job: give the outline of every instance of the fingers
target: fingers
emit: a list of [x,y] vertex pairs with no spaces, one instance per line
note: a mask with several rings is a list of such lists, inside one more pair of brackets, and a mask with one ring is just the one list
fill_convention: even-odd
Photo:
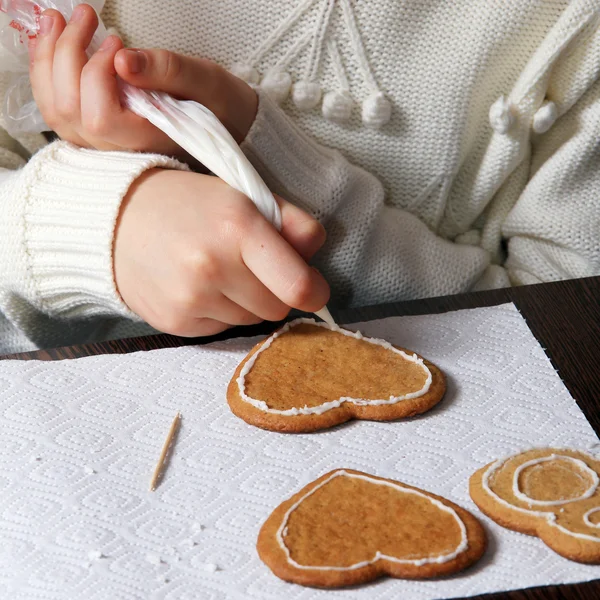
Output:
[[254,315],[261,320],[278,321],[284,319],[289,312],[290,307],[272,293],[244,264],[236,273],[223,284],[222,289],[227,298],[249,314]]
[[239,144],[244,139],[255,118],[258,105],[258,98],[255,91],[244,82],[213,62],[205,59],[179,55],[165,50],[148,49],[140,50],[131,49],[120,51],[115,58],[115,67],[119,76],[124,80],[137,87],[162,91],[182,99],[196,101],[208,107],[224,125]]
[[81,122],[86,131],[93,136],[103,137],[111,133],[107,128],[116,121],[124,128],[124,124],[120,122],[120,117],[130,114],[122,108],[119,98],[119,93],[114,66],[114,56],[124,46],[118,36],[109,36],[89,60],[83,69],[81,77]]
[[98,25],[98,19],[94,10],[88,5],[79,5],[74,9],[71,19],[56,43],[52,79],[54,90],[54,108],[60,118],[65,122],[79,123],[81,111],[80,89],[82,70],[87,62],[86,50]]
[[79,132],[81,109],[80,87],[82,70],[87,61],[86,51],[98,24],[97,14],[89,5],[80,5],[75,8],[68,26],[61,14],[55,10],[47,10],[42,14],[37,39],[29,44],[30,56],[30,76],[34,97],[48,126],[61,137],[81,146],[89,145]]
[[127,49],[119,52],[115,58],[115,67],[118,74],[126,81],[137,87],[162,91],[178,97],[195,100],[201,102],[203,97],[210,98],[211,91],[212,73],[216,68],[214,63],[202,59],[184,56],[163,49],[149,49],[145,50]]
[[184,337],[202,337],[215,335],[232,327],[231,325],[207,318],[202,318],[193,323],[192,323],[188,333]]
[[30,78],[33,92],[36,102],[48,125],[53,127],[54,104],[53,83],[53,68],[55,48],[56,43],[66,25],[65,20],[57,10],[46,10],[40,18],[40,29],[36,42],[30,45],[30,52],[33,52],[33,59],[30,63]]
[[230,326],[247,325],[260,323],[263,319],[250,312],[227,297],[219,293],[213,296],[210,300],[196,301],[196,307],[202,314],[200,318],[206,318],[226,324]]
[[[283,319],[289,313],[289,306],[268,289],[249,269],[244,272],[237,273],[228,286],[224,287],[224,293],[233,301],[250,313],[257,315],[264,320],[278,321]],[[305,261],[309,260],[321,247],[325,241],[326,236],[324,227],[315,219],[301,209],[277,196],[275,197],[281,209],[282,221],[282,228],[279,234]]]
[[81,80],[81,123],[86,139],[91,139],[93,146],[99,149],[125,148],[134,151],[152,148],[154,152],[165,154],[173,154],[173,142],[163,132],[158,132],[151,123],[123,107],[120,100],[119,91],[114,63],[116,54],[123,48],[122,41],[116,36],[109,36],[83,68]]
[[[156,327],[155,328],[166,333],[182,337],[201,337],[215,335],[232,327],[231,325],[208,318],[201,318],[197,319],[192,319],[178,327],[166,329],[160,326]],[[148,323],[152,326],[155,326],[151,323]]]
[[275,198],[281,210],[282,222],[282,227],[280,234],[296,251],[306,262],[324,245],[326,238],[326,232],[324,227],[313,217],[298,207],[275,195]]
[[330,293],[329,287],[323,277],[315,270],[311,268],[283,237],[279,235],[269,223],[261,219],[256,222],[255,230],[241,242],[241,253],[243,261],[254,274],[276,297],[289,306],[308,312],[319,310],[327,303]]
[[[217,236],[224,241],[218,250],[212,243],[201,251],[184,250],[180,266],[182,271],[179,280],[186,283],[173,291],[169,304],[176,309],[170,313],[175,316],[200,318],[207,317],[233,325],[249,325],[265,320],[277,321],[283,319],[289,311],[289,307],[272,293],[243,262],[239,253],[235,235]],[[204,217],[210,219],[210,215],[205,212]],[[257,213],[255,218],[263,220]],[[220,226],[216,223],[214,229]],[[256,211],[253,207],[251,214]]]

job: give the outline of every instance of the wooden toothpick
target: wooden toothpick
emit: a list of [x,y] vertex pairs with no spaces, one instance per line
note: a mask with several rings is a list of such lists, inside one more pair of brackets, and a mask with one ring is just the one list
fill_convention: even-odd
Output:
[[150,491],[155,491],[157,483],[162,471],[171,445],[182,417],[178,411],[172,423],[163,446],[159,459],[152,476],[150,484]]

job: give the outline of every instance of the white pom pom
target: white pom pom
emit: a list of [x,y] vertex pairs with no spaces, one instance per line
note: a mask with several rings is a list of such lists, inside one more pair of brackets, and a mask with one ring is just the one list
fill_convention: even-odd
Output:
[[350,94],[347,90],[337,90],[328,92],[323,99],[322,110],[324,117],[336,122],[344,122],[349,120],[352,111],[353,100]]
[[321,98],[321,88],[317,83],[305,81],[301,81],[294,84],[292,94],[295,105],[301,110],[310,110],[317,106]]
[[391,102],[388,100],[382,92],[374,92],[362,103],[362,122],[369,127],[378,128],[385,124],[390,120],[392,108]]
[[504,96],[500,96],[491,106],[489,112],[489,118],[490,124],[495,131],[501,134],[505,134],[510,130],[514,123],[515,119],[512,106]]
[[271,98],[279,104],[283,103],[289,95],[292,84],[291,76],[287,72],[275,70],[268,71],[260,83],[260,88]]
[[544,133],[550,129],[558,117],[558,109],[554,102],[550,101],[545,101],[534,115],[533,120],[532,127],[535,133],[541,134]]
[[231,73],[249,84],[254,85],[258,84],[260,78],[259,74],[256,69],[249,65],[240,63],[236,63],[231,66],[230,71]]

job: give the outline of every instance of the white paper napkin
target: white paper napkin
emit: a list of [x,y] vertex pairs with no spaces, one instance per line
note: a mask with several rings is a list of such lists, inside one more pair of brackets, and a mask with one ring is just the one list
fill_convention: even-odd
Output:
[[[257,339],[238,339],[211,345],[54,362],[0,361],[0,597],[15,600],[90,600],[155,599],[174,600],[238,598],[268,600],[447,598],[540,585],[584,581],[600,577],[600,568],[567,561],[548,549],[540,540],[500,528],[479,512],[468,496],[468,476],[491,460],[533,446],[570,446],[595,451],[598,439],[514,306],[506,305],[437,315],[393,318],[358,325],[363,332],[417,351],[439,365],[448,374],[449,390],[443,402],[429,413],[407,421],[392,423],[352,422],[322,433],[300,435],[271,433],[249,426],[230,412],[225,399],[226,386],[235,368]],[[396,479],[444,496],[472,511],[487,525],[491,548],[475,568],[448,579],[421,582],[386,579],[356,589],[327,592],[280,582],[258,558],[254,546],[260,525],[280,502],[323,473],[342,466]],[[148,491],[149,479],[176,410],[183,412],[182,429],[163,483],[154,494]]]

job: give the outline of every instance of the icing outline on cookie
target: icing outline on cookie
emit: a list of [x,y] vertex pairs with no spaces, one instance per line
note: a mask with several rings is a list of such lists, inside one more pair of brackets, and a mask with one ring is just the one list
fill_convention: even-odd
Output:
[[[454,509],[420,491],[404,487],[390,481],[373,478],[367,476],[349,473],[343,469],[335,472],[303,496],[290,507],[285,514],[281,524],[277,531],[276,538],[279,545],[286,557],[288,563],[298,569],[311,570],[345,571],[358,569],[373,564],[381,559],[397,563],[410,564],[417,566],[428,564],[441,564],[454,559],[468,548],[468,539],[465,525]],[[437,507],[451,514],[458,523],[461,534],[461,541],[453,552],[443,555],[414,560],[408,559],[399,559],[395,557],[383,554],[377,551],[372,559],[367,561],[362,561],[346,567],[301,565],[292,559],[288,548],[285,544],[284,538],[288,530],[287,523],[292,512],[307,498],[323,487],[333,479],[340,476],[361,479],[377,485],[383,485],[397,489],[404,493],[414,494],[425,498]]]
[[[513,476],[513,486],[512,491],[516,498],[531,505],[536,504],[542,506],[555,506],[570,503],[589,498],[594,494],[600,481],[596,472],[579,459],[568,456],[551,454],[550,456],[533,459],[518,466]],[[583,471],[591,476],[592,480],[592,484],[583,494],[578,497],[564,500],[558,500],[546,501],[533,499],[521,491],[519,487],[519,476],[524,469],[533,465],[554,460],[568,460],[574,463]]]
[[596,507],[587,511],[583,516],[583,520],[586,525],[590,527],[599,528],[600,526],[600,522],[598,523],[592,523],[590,520],[590,515],[596,512],[600,511],[600,507]]
[[[421,397],[427,393],[432,383],[432,374],[422,359],[415,354],[410,355],[396,348],[387,341],[375,338],[369,338],[362,335],[359,331],[353,332],[307,318],[300,318],[285,324],[280,330],[274,333],[264,342],[256,353],[248,359],[237,378],[238,390],[242,400],[265,412],[287,416],[318,414],[322,414],[347,402],[361,406],[391,405],[402,401]],[[427,376],[424,386],[420,390],[400,396],[392,396],[388,399],[379,399],[369,400],[344,397],[313,407],[305,406],[301,408],[293,407],[289,409],[282,410],[270,408],[265,401],[252,398],[245,393],[245,378],[252,368],[260,353],[267,349],[275,339],[290,330],[293,326],[304,323],[325,328],[338,333],[374,344],[400,355],[406,360],[420,366]]]
[[[518,453],[503,459],[499,459],[491,464],[484,473],[481,481],[482,489],[497,502],[512,510],[546,519],[548,525],[557,529],[564,533],[577,538],[600,543],[600,538],[581,533],[577,533],[567,529],[556,522],[556,516],[554,512],[538,511],[519,507],[505,500],[497,494],[490,488],[489,483],[491,476],[503,466],[506,462],[517,457],[522,453]],[[582,451],[578,452],[588,457],[592,460],[596,460],[591,454]],[[560,454],[551,454],[556,458],[573,458]],[[591,510],[600,510],[595,508]]]

